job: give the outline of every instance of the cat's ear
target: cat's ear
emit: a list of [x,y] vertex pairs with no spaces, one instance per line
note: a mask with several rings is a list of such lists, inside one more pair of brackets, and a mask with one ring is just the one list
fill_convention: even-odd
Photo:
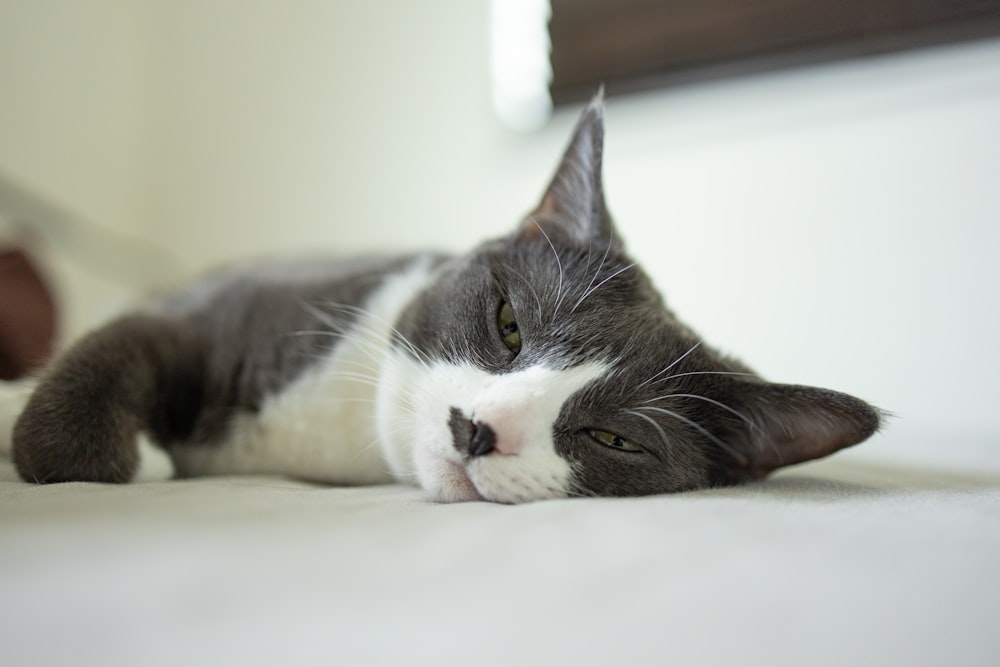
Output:
[[867,439],[879,428],[882,412],[860,399],[835,391],[813,387],[762,382],[738,382],[737,394],[728,402],[744,419],[734,423],[734,430],[722,438],[730,447],[723,454],[722,472],[727,481],[734,482],[763,477],[778,468],[826,456]]
[[541,239],[544,235],[587,247],[596,240],[615,241],[612,222],[605,205],[601,176],[604,128],[603,87],[584,110],[578,121],[570,141],[553,178],[537,208],[528,215],[517,231],[517,236],[523,239]]

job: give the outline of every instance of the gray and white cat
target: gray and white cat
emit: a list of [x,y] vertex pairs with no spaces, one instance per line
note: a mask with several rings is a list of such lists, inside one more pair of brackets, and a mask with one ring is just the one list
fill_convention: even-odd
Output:
[[275,473],[338,484],[368,484],[402,480],[418,483],[433,500],[519,502],[558,497],[659,494],[742,482],[766,475],[778,467],[820,457],[868,438],[879,426],[880,413],[862,400],[826,389],[768,383],[743,364],[712,349],[668,309],[642,270],[627,256],[607,210],[601,184],[603,105],[597,98],[585,110],[542,202],[508,237],[486,242],[461,257],[426,254],[264,266],[219,274],[113,322],[83,338],[44,373],[13,428],[12,457],[22,478],[41,483],[75,480],[119,482],[208,474]]

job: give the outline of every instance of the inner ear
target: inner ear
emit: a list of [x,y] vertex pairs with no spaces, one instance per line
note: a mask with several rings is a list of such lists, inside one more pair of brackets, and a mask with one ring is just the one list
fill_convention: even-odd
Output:
[[532,241],[546,237],[586,247],[596,240],[603,240],[607,243],[614,240],[613,224],[605,205],[602,183],[603,123],[603,96],[599,93],[586,107],[578,121],[569,144],[539,205],[522,223],[516,233],[518,239]]
[[843,393],[814,387],[756,382],[740,382],[736,395],[730,403],[746,417],[725,439],[733,446],[733,452],[724,454],[722,471],[726,481],[741,481],[762,477],[781,467],[819,458],[864,441],[878,429],[881,421],[880,411],[862,400]]

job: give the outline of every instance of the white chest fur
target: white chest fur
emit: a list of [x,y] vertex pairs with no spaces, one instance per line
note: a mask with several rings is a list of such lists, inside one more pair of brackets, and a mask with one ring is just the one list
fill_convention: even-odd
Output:
[[174,449],[174,458],[181,474],[275,473],[337,484],[366,484],[386,482],[392,479],[378,443],[375,422],[375,387],[381,367],[391,350],[392,324],[401,312],[428,280],[431,270],[428,261],[417,261],[407,269],[387,279],[368,300],[363,313],[343,335],[330,340],[336,345],[326,358],[320,360],[280,392],[267,398],[258,413],[240,415],[232,421],[223,441],[203,446],[182,446]]

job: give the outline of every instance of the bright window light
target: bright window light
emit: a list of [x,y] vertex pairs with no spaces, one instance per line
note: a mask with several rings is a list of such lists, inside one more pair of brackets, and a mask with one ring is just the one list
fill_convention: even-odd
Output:
[[492,0],[490,17],[491,39],[491,69],[494,107],[502,122],[510,128],[520,131],[536,130],[545,124],[552,112],[552,103],[548,88],[551,77],[549,58],[550,43],[547,29],[550,9],[548,0]]

